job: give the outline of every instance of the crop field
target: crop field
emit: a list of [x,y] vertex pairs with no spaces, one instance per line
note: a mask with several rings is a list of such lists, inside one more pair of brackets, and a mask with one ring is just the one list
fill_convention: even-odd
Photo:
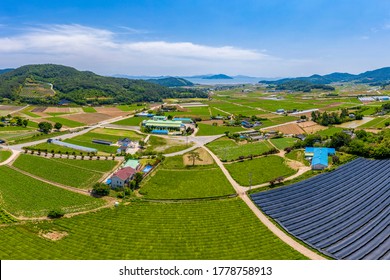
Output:
[[66,119],[77,122],[89,125],[95,124],[100,122],[103,121],[113,118],[114,117],[107,114],[101,113],[96,112],[98,113],[81,113],[64,116]]
[[[170,204],[135,202],[129,205],[111,209],[106,209],[90,214],[77,216],[72,218],[34,224],[28,223],[23,225],[9,226],[0,228],[0,242],[2,246],[0,253],[0,259],[142,259],[161,259],[165,260],[172,259],[233,259],[263,259],[267,260],[280,259],[306,259],[275,236],[260,222],[243,202],[237,199],[228,200],[188,203],[178,203]],[[42,237],[39,232],[48,231],[67,232],[67,237],[56,241],[52,241]]]
[[35,114],[32,112],[30,111],[34,109],[34,107],[30,106],[26,108],[19,112],[21,112],[21,113],[33,118],[39,118],[40,116],[36,114]]
[[249,116],[262,114],[266,113],[265,111],[257,109],[250,104],[246,105],[234,104],[230,102],[223,102],[219,101],[221,102],[211,102],[210,105],[212,108],[221,110],[225,112],[226,113],[238,115],[240,114],[244,116]]
[[390,116],[386,116],[382,117],[378,117],[358,127],[361,128],[381,128],[385,127],[385,123],[388,122],[390,122]]
[[8,159],[12,154],[12,152],[8,150],[0,150],[0,162],[2,162]]
[[294,138],[287,137],[283,138],[276,138],[270,139],[271,143],[275,146],[276,146],[276,148],[280,150],[284,150],[285,148],[290,147],[297,141],[297,138]]
[[[175,170],[179,169],[188,170],[195,170],[208,169],[217,167],[213,160],[209,160],[209,164],[201,164],[197,165],[195,162],[195,166],[192,166],[192,162],[188,165],[185,159],[189,154],[189,153],[184,154],[186,155],[178,156],[168,157],[164,159],[164,160],[161,164],[161,169],[168,170]],[[204,149],[198,149],[194,150],[199,152],[202,157],[202,153],[206,153],[206,157],[210,156],[211,157]]]
[[149,118],[139,117],[131,117],[112,123],[116,125],[129,126],[139,126],[140,124],[143,120],[147,120]]
[[246,160],[242,162],[237,162],[229,164],[225,164],[226,168],[234,179],[242,186],[249,186],[250,184],[249,178],[251,173],[252,177],[252,185],[262,184],[270,181],[280,176],[287,177],[297,172],[288,166],[287,166],[284,159],[278,156],[267,156],[263,157],[250,160]]
[[185,199],[209,197],[221,196],[235,194],[234,190],[220,169],[215,164],[199,166],[185,166],[183,163],[183,156],[177,156],[175,157],[166,159],[161,168],[160,168],[143,182],[140,192],[142,194],[147,198],[158,199]]
[[212,142],[207,144],[207,147],[214,153],[222,160],[228,160],[226,161],[237,160],[241,156],[246,157],[250,155],[257,156],[255,155],[260,155],[272,149],[273,148],[269,143],[265,141],[261,141],[250,143],[241,144],[234,141],[226,137],[222,137]]
[[104,161],[74,160],[75,159],[49,159],[37,156],[22,154],[17,159],[12,165],[27,172],[56,183],[60,183],[65,185],[83,189],[90,188],[95,183],[107,172],[113,169],[118,162],[110,160]]
[[286,157],[286,158],[301,162],[302,163],[307,166],[310,166],[310,162],[305,159],[305,155],[303,150],[294,150],[284,156]]
[[202,136],[219,135],[223,134],[226,132],[234,133],[237,132],[243,131],[247,130],[241,127],[225,126],[215,126],[206,124],[198,123],[199,132],[195,135],[198,136]]
[[7,214],[4,210],[0,208],[0,225],[3,224],[9,224],[15,222],[16,222],[16,218],[15,220],[11,215]]
[[302,134],[306,132],[297,124],[295,123],[291,123],[282,125],[276,127],[268,128],[265,130],[272,131],[278,131],[284,134]]
[[65,118],[57,117],[50,117],[46,119],[54,123],[58,122],[64,125],[65,126],[70,127],[70,128],[83,126],[86,124],[79,122],[70,120]]
[[94,107],[95,110],[99,113],[105,114],[112,117],[117,117],[126,115],[126,112],[125,112],[121,110],[116,107]]
[[83,106],[82,108],[83,112],[88,113],[96,113],[97,111],[92,107],[87,107]]
[[0,166],[0,193],[2,198],[1,203],[1,207],[10,213],[16,216],[35,217],[46,216],[50,210],[57,209],[61,209],[68,213],[83,211],[96,208],[104,204],[103,200],[98,199],[59,188],[32,178],[5,166]]
[[333,136],[333,134],[343,131],[343,128],[337,127],[330,127],[326,129],[318,132],[316,134],[323,136],[327,136],[329,137]]
[[104,128],[98,128],[91,131],[91,133],[93,133],[108,135],[103,137],[110,137],[111,141],[115,142],[116,141],[120,139],[122,139],[126,137],[131,139],[132,140],[137,141],[141,140],[145,137],[135,131],[127,130],[116,129]]
[[146,153],[151,152],[162,153],[167,154],[176,152],[187,149],[193,145],[192,143],[188,143],[188,145],[184,140],[172,139],[168,139],[151,135],[147,143],[148,145],[146,149]]
[[115,107],[119,109],[120,110],[125,112],[140,111],[145,109],[150,106],[146,104],[142,104],[141,106],[136,105],[138,104],[133,104],[131,105],[119,105]]

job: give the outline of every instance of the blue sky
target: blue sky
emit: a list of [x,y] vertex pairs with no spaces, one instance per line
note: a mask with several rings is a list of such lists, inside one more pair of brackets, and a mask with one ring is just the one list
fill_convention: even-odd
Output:
[[34,63],[56,63],[72,66],[82,70],[91,70],[100,74],[157,75],[187,75],[211,73],[240,74],[265,77],[299,76],[317,73],[344,72],[357,73],[390,65],[390,55],[388,49],[390,41],[390,1],[306,0],[264,0],[219,1],[215,0],[105,1],[65,1],[20,1],[0,0],[0,68],[14,67]]

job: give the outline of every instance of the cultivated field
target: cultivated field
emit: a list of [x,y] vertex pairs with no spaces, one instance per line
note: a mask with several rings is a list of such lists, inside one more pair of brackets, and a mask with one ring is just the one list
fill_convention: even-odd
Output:
[[[106,209],[98,212],[55,221],[4,227],[0,227],[0,242],[2,246],[0,253],[0,259],[157,259],[247,259],[304,259],[305,257],[298,253],[275,236],[259,221],[243,202],[237,199],[188,203],[175,203],[171,204],[135,202],[128,205],[112,209]],[[55,241],[42,237],[42,232],[60,232],[68,234],[65,238]]]
[[252,186],[268,182],[281,176],[286,177],[293,175],[296,171],[287,166],[284,159],[278,156],[267,156],[265,157],[258,158],[251,160],[246,160],[242,162],[237,162],[229,164],[225,164],[226,168],[232,176],[240,185],[245,186],[250,186],[250,176],[252,179]]
[[271,143],[275,146],[276,146],[277,149],[282,150],[283,150],[288,147],[292,147],[292,146],[297,140],[297,138],[294,138],[286,137],[284,138],[278,138],[270,139]]
[[243,131],[247,130],[241,127],[225,126],[217,126],[200,123],[198,123],[198,126],[199,130],[196,136],[200,136],[219,135],[223,134],[226,132],[234,133],[237,132]]
[[83,189],[90,188],[107,172],[112,170],[117,165],[117,161],[108,160],[104,161],[77,160],[71,159],[49,159],[37,156],[21,154],[13,164],[13,166],[32,174],[50,181],[65,185]]
[[160,153],[167,154],[176,152],[187,149],[193,145],[193,143],[189,143],[187,144],[185,140],[172,139],[164,138],[151,135],[147,143],[147,147],[145,151],[145,153]]
[[83,211],[96,208],[104,204],[104,201],[99,199],[76,193],[39,181],[5,166],[0,166],[0,181],[1,207],[15,216],[34,217],[46,216],[50,210],[57,209],[61,209],[67,213]]
[[0,163],[8,159],[12,154],[12,152],[8,150],[0,150]]
[[261,141],[250,143],[240,142],[236,142],[233,140],[226,137],[222,137],[206,145],[210,150],[217,155],[221,160],[228,160],[226,161],[237,160],[241,156],[246,157],[251,155],[253,156],[260,155],[267,152],[273,148],[267,141]]

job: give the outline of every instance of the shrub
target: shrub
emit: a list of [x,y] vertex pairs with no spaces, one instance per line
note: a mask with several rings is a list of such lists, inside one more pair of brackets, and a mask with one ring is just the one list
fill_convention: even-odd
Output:
[[49,211],[48,215],[47,215],[48,217],[53,219],[56,218],[60,218],[64,216],[65,214],[66,213],[62,210],[58,209],[54,209],[54,210]]
[[104,196],[108,195],[110,191],[110,187],[108,185],[100,183],[96,183],[93,187],[93,193],[97,195]]

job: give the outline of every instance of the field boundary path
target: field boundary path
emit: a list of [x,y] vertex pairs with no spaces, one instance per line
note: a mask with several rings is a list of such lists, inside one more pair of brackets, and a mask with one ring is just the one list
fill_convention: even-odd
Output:
[[235,190],[239,196],[247,205],[263,224],[272,232],[279,238],[284,242],[299,252],[309,258],[313,260],[325,260],[325,258],[319,255],[315,252],[307,248],[299,243],[289,236],[270,221],[266,215],[261,212],[259,208],[255,205],[246,192],[246,188],[239,185],[232,177],[218,157],[213,153],[206,147],[202,147],[207,151],[208,151],[222,171]]

